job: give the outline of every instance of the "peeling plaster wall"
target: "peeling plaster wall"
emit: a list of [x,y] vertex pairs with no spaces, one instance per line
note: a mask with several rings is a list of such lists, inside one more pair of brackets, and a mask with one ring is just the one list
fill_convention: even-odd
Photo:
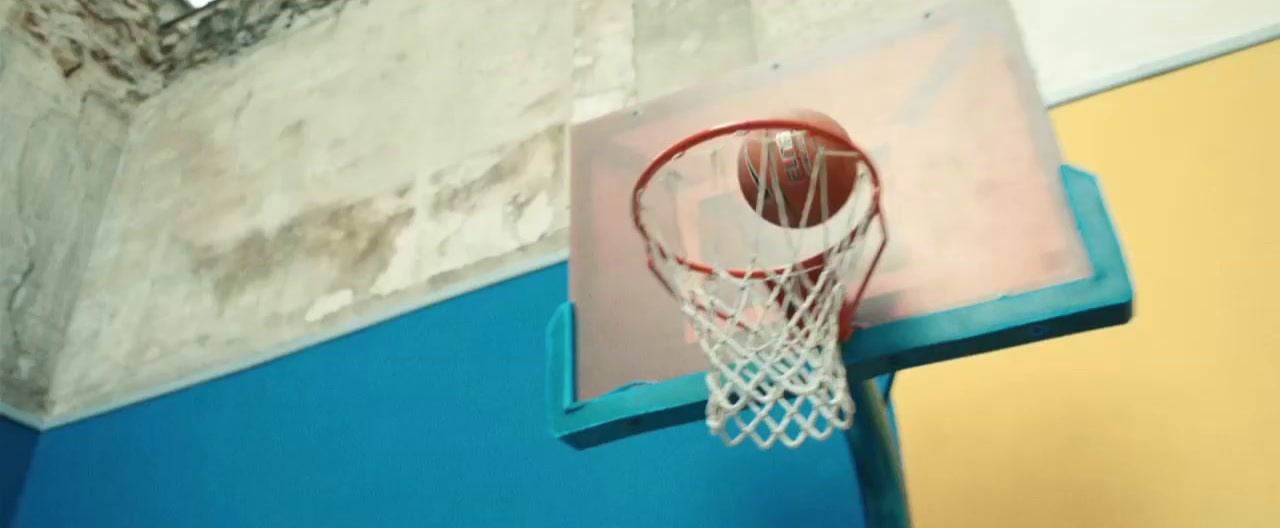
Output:
[[106,215],[52,390],[55,417],[79,412],[233,366],[258,361],[340,328],[354,328],[535,256],[561,252],[567,237],[564,136],[571,112],[573,4],[546,0],[422,2],[415,0],[379,0],[294,30],[289,35],[188,72],[140,108]]
[[147,0],[18,0],[7,19],[16,33],[41,55],[49,57],[56,65],[69,86],[79,91],[94,92],[114,103],[126,106],[140,101],[162,88],[163,77],[159,72],[164,61],[159,47],[158,26],[153,7]]
[[0,291],[0,402],[16,417],[32,420],[50,409],[48,394],[57,360],[61,354],[95,236],[127,134],[127,108],[131,95],[144,89],[130,83],[146,76],[119,73],[136,70],[120,54],[97,52],[128,31],[101,21],[119,19],[115,11],[91,15],[41,3],[0,2]]

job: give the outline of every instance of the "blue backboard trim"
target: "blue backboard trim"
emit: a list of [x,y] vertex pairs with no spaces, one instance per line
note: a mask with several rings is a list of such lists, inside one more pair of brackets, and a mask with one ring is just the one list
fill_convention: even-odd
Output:
[[[954,309],[879,325],[860,331],[845,346],[845,357],[851,379],[866,379],[891,373],[898,370],[1125,323],[1132,318],[1133,292],[1124,256],[1094,175],[1064,164],[1060,175],[1094,272],[1090,278],[1010,296],[972,306]],[[547,329],[548,367],[548,405],[553,433],[574,448],[584,449],[636,434],[701,420],[707,395],[703,373],[693,374],[662,382],[631,385],[587,401],[577,401],[575,382],[575,321],[573,305],[568,301],[553,316]]]

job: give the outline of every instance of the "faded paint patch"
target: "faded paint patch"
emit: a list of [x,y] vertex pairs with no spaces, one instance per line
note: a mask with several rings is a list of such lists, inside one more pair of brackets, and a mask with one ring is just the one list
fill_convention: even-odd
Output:
[[511,206],[517,215],[514,220],[514,230],[517,238],[520,242],[525,244],[533,242],[545,235],[551,228],[555,219],[555,212],[548,193],[538,193],[532,198],[517,206]]
[[388,265],[376,280],[370,291],[373,295],[384,296],[404,289],[412,285],[416,281],[418,259],[413,251],[419,244],[422,238],[422,229],[405,229],[395,238],[393,256]]
[[[473,210],[481,200],[490,196],[489,190],[505,183],[528,179],[528,175],[553,175],[559,170],[563,157],[563,150],[555,135],[540,134],[533,139],[517,144],[477,178],[457,178],[456,167],[434,173],[430,178],[438,189],[428,206],[428,213],[435,216]],[[544,189],[539,188],[527,189],[523,188],[517,190],[508,203],[508,209],[505,215],[509,226],[514,225],[524,214],[526,208],[535,195]]]
[[473,260],[513,250],[528,242],[520,236],[520,226],[531,204],[542,193],[548,202],[556,204],[552,209],[559,211],[542,231],[553,230],[557,222],[567,225],[567,193],[564,189],[565,166],[563,141],[566,133],[564,126],[556,126],[521,143],[501,149],[497,158],[487,157],[467,161],[433,174],[429,180],[436,191],[425,208],[437,232],[434,251],[422,257],[435,259],[434,269],[449,269]]
[[350,289],[344,289],[321,297],[316,300],[307,311],[303,319],[309,323],[319,321],[330,315],[338,312],[350,306],[354,300],[354,292]]
[[394,253],[396,237],[410,222],[414,215],[412,208],[389,212],[374,200],[370,199],[354,203],[316,207],[303,212],[273,231],[255,230],[226,247],[194,247],[194,273],[211,281],[213,293],[221,307],[258,284],[286,273],[300,260],[321,260],[337,267],[334,287],[341,286],[366,291],[386,267]]
[[412,228],[404,230],[395,242],[396,252],[391,263],[375,283],[371,293],[384,295],[413,287],[431,274],[465,264],[471,260],[510,251],[539,240],[558,227],[567,224],[567,199],[563,183],[565,173],[564,126],[558,125],[517,143],[496,148],[494,152],[463,161],[428,175],[409,198],[422,213]]
[[507,269],[526,263],[533,258],[544,258],[548,255],[563,251],[567,247],[569,231],[567,227],[561,227],[543,235],[538,241],[505,254],[475,260],[465,267],[441,272],[429,277],[420,288],[426,291],[440,291],[455,288],[472,280],[476,277],[488,276]]

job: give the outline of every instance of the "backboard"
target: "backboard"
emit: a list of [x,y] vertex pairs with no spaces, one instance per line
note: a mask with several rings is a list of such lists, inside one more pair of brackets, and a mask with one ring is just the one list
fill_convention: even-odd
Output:
[[[654,155],[691,134],[726,122],[763,118],[804,106],[833,116],[879,167],[888,244],[855,318],[864,328],[843,348],[850,379],[865,379],[908,367],[1127,321],[1132,294],[1121,252],[1091,176],[1064,165],[1010,11],[1003,2],[965,1],[860,35],[726,75],[720,79],[576,126],[572,131],[570,300],[553,319],[548,332],[550,403],[555,432],[572,445],[585,447],[644,431],[699,419],[707,392],[698,373],[706,367],[692,331],[679,312],[679,303],[653,279],[630,215],[631,187]],[[738,189],[722,188],[699,195],[695,210],[710,216],[729,214],[743,199]],[[698,240],[723,242],[740,235],[714,222],[688,224]]]

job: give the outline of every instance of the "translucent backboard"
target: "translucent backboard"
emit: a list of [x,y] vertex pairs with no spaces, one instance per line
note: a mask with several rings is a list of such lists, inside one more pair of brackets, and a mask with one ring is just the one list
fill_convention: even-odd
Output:
[[[1083,213],[1067,182],[1056,141],[1010,11],[1002,2],[968,1],[893,24],[874,34],[864,34],[729,74],[715,81],[579,125],[572,130],[570,309],[551,328],[553,402],[571,416],[586,402],[603,401],[610,410],[591,419],[569,416],[574,432],[621,420],[636,431],[680,420],[664,418],[646,426],[644,416],[696,415],[697,387],[688,381],[706,366],[676,302],[647,269],[644,245],[629,216],[633,185],[653,156],[691,134],[722,123],[775,116],[796,108],[811,108],[833,116],[876,164],[882,181],[887,246],[855,319],[867,329],[846,348],[847,362],[868,358],[863,374],[874,375],[948,354],[907,360],[891,343],[875,343],[894,323],[932,321],[912,350],[971,335],[946,334],[949,323],[937,315],[972,318],[1012,301],[1067,285],[1093,284],[1104,275],[1120,273],[1124,288],[1106,291],[1124,298],[1129,289],[1118,250],[1106,263],[1090,246],[1085,224],[1103,227],[1105,240],[1115,241],[1102,206]],[[746,211],[740,189],[728,184],[688,194],[694,202],[679,228],[692,240],[723,246],[741,238],[733,223],[699,220],[699,216],[723,220]],[[1017,318],[1040,313],[1026,308],[993,325],[1036,322]],[[1059,302],[1097,303],[1086,291]],[[858,351],[859,340],[877,351]],[[627,434],[619,429],[601,437]]]

